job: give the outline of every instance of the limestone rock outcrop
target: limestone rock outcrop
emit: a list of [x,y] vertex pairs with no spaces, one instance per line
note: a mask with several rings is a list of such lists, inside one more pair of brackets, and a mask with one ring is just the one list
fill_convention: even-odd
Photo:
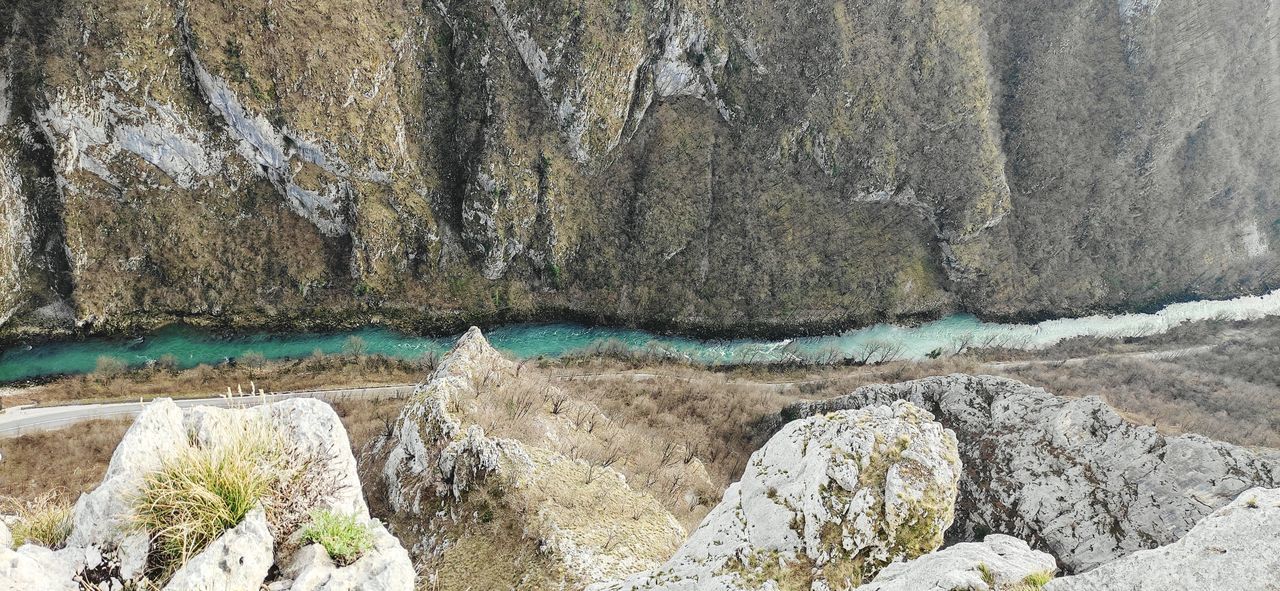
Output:
[[1027,582],[1035,577],[1050,578],[1056,571],[1056,561],[1049,554],[1031,549],[1025,541],[998,534],[990,534],[981,542],[960,543],[912,560],[892,563],[881,570],[871,583],[858,587],[856,591],[997,591],[1028,588]]
[[1244,492],[1232,502],[1208,515],[1178,541],[1155,549],[1139,551],[1082,574],[1055,580],[1045,586],[1045,591],[1232,591],[1250,589],[1264,590],[1280,588],[1280,507],[1280,490],[1256,488]]
[[300,527],[313,512],[321,510],[347,515],[372,532],[376,547],[345,568],[328,568],[322,577],[303,569],[297,576],[308,576],[308,583],[298,589],[335,591],[376,588],[392,591],[411,591],[415,572],[406,551],[368,511],[346,432],[333,409],[315,399],[295,399],[242,409],[199,407],[183,410],[167,398],[147,405],[116,449],[100,486],[79,498],[72,513],[72,530],[63,548],[55,550],[26,545],[14,551],[0,548],[0,589],[80,589],[77,580],[111,589],[149,577],[150,537],[136,522],[134,506],[149,476],[186,452],[229,450],[249,434],[260,433],[272,442],[268,451],[246,455],[248,461],[281,461],[262,467],[291,475],[280,490],[288,499],[263,497],[260,503],[272,503],[272,518],[259,506],[172,572],[162,583],[166,591],[205,591],[209,589],[258,589],[267,584],[274,591],[291,591],[293,580],[273,575],[273,564],[288,563]]
[[[685,530],[667,509],[649,494],[633,489],[619,472],[604,463],[572,458],[554,449],[554,441],[576,436],[589,443],[598,431],[560,413],[542,412],[557,395],[553,385],[530,386],[520,367],[493,349],[477,328],[469,330],[407,404],[391,433],[372,445],[373,467],[396,534],[411,548],[421,573],[439,589],[535,590],[570,588],[648,568],[669,556],[685,537]],[[531,426],[530,437],[543,441],[543,445],[487,433],[496,429],[516,429]],[[593,408],[581,407],[589,421],[605,421]]]
[[943,533],[950,524],[960,468],[954,435],[932,420],[931,415],[908,403],[897,402],[892,405],[829,413],[791,422],[752,455],[741,481],[730,486],[723,499],[671,559],[659,567],[615,581],[588,587],[592,591],[738,591],[783,588],[839,589],[854,586],[894,561],[913,558],[935,550],[943,542]]
[[956,433],[964,469],[952,539],[972,539],[976,533],[997,532],[1020,538],[1055,556],[1066,572],[1082,572],[1128,554],[1177,541],[1203,518],[1254,486],[1280,487],[1280,461],[1271,456],[1194,435],[1164,436],[1151,427],[1130,425],[1098,398],[1066,399],[1016,381],[988,376],[951,375],[895,384],[864,387],[845,397],[791,406],[782,413],[783,420],[844,409],[874,407],[905,399],[933,413],[941,423]]

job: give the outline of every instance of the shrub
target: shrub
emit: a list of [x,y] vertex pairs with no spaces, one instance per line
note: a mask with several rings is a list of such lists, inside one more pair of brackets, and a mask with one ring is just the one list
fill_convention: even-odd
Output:
[[62,545],[71,532],[72,526],[71,518],[72,508],[69,503],[58,498],[52,492],[25,503],[14,503],[18,519],[11,529],[14,545],[18,546],[28,543],[55,549]]
[[364,355],[367,349],[366,341],[362,337],[353,335],[348,337],[343,344],[343,350],[346,354],[357,357]]
[[275,468],[284,461],[279,442],[266,427],[246,426],[223,445],[186,450],[163,462],[161,468],[145,477],[142,493],[134,500],[134,527],[149,534],[152,539],[151,568],[162,580],[201,551],[226,530],[235,526],[268,495],[278,476]]
[[325,509],[312,514],[312,522],[303,528],[302,539],[304,544],[317,543],[324,547],[329,556],[340,566],[350,565],[373,547],[372,533],[368,527],[357,520],[355,516],[337,513]]
[[263,367],[266,363],[266,357],[261,353],[254,351],[247,351],[241,355],[238,362],[248,368],[255,369]]
[[179,363],[177,358],[172,354],[165,354],[156,359],[155,367],[160,370],[173,374],[176,374],[179,369]]
[[123,374],[128,370],[128,366],[125,361],[118,358],[107,356],[101,356],[97,358],[95,367],[94,374],[102,378],[114,378]]

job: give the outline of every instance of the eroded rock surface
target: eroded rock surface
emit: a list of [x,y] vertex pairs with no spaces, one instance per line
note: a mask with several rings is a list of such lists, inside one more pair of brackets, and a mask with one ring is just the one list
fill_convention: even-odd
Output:
[[892,563],[881,570],[872,583],[858,587],[856,591],[995,591],[1024,589],[1029,577],[1050,576],[1056,572],[1056,560],[1048,554],[1031,549],[1025,541],[998,534],[991,534],[981,542],[960,543],[912,560]]
[[1140,551],[1101,566],[1084,574],[1054,580],[1045,586],[1045,591],[1230,591],[1249,589],[1266,590],[1280,588],[1280,507],[1280,490],[1256,488],[1244,492],[1230,504],[1215,511],[1202,520],[1177,542],[1154,549]]
[[887,564],[931,552],[942,543],[943,533],[950,524],[960,468],[954,436],[932,420],[929,414],[906,402],[854,411],[835,412],[791,422],[752,455],[741,481],[730,486],[720,503],[669,561],[657,568],[616,581],[589,587],[593,591],[629,591],[650,590],[691,591],[772,589],[785,583],[789,588],[840,589],[859,584]]
[[15,550],[5,547],[0,547],[0,591],[26,591],[37,589],[52,591],[79,591],[79,587],[73,580],[78,571],[77,557],[68,552],[58,552],[45,548],[27,544]]
[[271,590],[288,591],[353,591],[414,588],[414,571],[403,567],[409,560],[407,552],[396,538],[384,528],[379,528],[374,531],[373,553],[350,565],[343,567],[336,566],[323,547],[314,544],[300,549],[284,574],[291,580],[291,584],[282,584]]
[[1063,568],[1081,572],[1131,553],[1177,541],[1200,520],[1254,486],[1280,486],[1280,462],[1274,457],[1194,435],[1165,437],[1151,427],[1130,425],[1098,398],[1066,399],[1012,380],[985,376],[953,375],[902,383],[862,387],[850,395],[822,402],[797,404],[783,413],[784,417],[806,416],[840,409],[874,407],[905,399],[933,413],[942,424],[955,431],[964,467],[953,538],[970,540],[976,531],[1010,534],[1056,556]]

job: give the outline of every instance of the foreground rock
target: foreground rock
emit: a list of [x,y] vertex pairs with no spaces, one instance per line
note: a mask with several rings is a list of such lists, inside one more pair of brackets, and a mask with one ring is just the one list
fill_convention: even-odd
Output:
[[[295,464],[272,467],[286,469],[301,465],[306,471],[293,472],[297,486],[276,506],[271,523],[261,508],[250,511],[245,518],[176,570],[166,583],[165,591],[221,589],[258,589],[267,584],[273,591],[291,591],[294,581],[278,577],[268,580],[273,564],[288,563],[299,527],[312,511],[323,510],[349,515],[372,530],[380,545],[342,570],[349,574],[372,572],[368,566],[376,564],[377,577],[333,577],[343,584],[298,589],[385,589],[389,591],[411,591],[415,574],[407,553],[368,512],[346,433],[333,409],[313,399],[297,399],[246,409],[193,408],[185,412],[168,399],[152,403],[140,414],[115,451],[102,483],[79,499],[72,514],[73,528],[64,548],[54,551],[27,545],[15,551],[0,548],[0,589],[78,589],[77,580],[106,589],[132,585],[155,585],[156,581],[142,582],[149,560],[149,535],[134,526],[132,504],[144,488],[145,476],[159,469],[167,459],[189,451],[223,449],[253,429],[264,429],[282,448],[279,456]],[[295,574],[300,579],[310,576],[304,568]]]
[[[375,468],[397,535],[411,547],[420,570],[436,589],[519,589],[523,591],[571,588],[651,567],[672,554],[686,533],[671,513],[649,494],[632,489],[620,473],[597,460],[569,458],[551,444],[572,439],[583,447],[609,445],[597,438],[599,411],[583,406],[573,412],[544,412],[560,394],[553,386],[532,383],[532,376],[491,348],[478,329],[467,332],[402,412],[392,433],[374,444]],[[486,428],[516,430],[529,427],[524,439],[540,441],[539,445],[486,434]]]
[[742,479],[727,490],[721,502],[671,559],[659,568],[588,588],[592,591],[668,590],[673,591],[727,591],[786,588],[811,589],[847,589],[869,578],[885,564],[931,552],[942,543],[943,533],[951,522],[960,467],[954,435],[932,421],[932,416],[910,404],[899,402],[892,405],[820,415],[788,424],[751,458]]
[[1140,551],[1082,574],[1053,581],[1045,587],[1045,591],[1226,591],[1280,589],[1280,489],[1259,489],[1246,491],[1230,504],[1212,513],[1193,528],[1179,541],[1156,549]]
[[56,552],[46,548],[27,544],[15,550],[0,546],[0,591],[28,591],[38,589],[44,591],[79,591],[79,586],[73,581],[77,573],[76,563],[83,559],[83,553]]
[[265,515],[261,509],[256,509],[248,514],[236,527],[228,531],[200,554],[179,569],[165,586],[164,591],[206,591],[211,585],[226,589],[243,589],[248,590],[260,588],[267,577],[273,562],[274,544]]
[[382,527],[374,531],[373,553],[346,567],[337,567],[322,546],[313,544],[303,548],[297,552],[285,575],[289,581],[272,589],[296,591],[384,590],[413,588],[413,571],[403,568],[408,556],[399,541]]
[[1024,588],[1037,577],[1050,577],[1056,570],[1056,561],[1048,554],[1031,549],[1025,541],[993,533],[980,542],[961,543],[910,561],[893,563],[881,570],[872,583],[858,587],[858,591],[906,591],[937,590],[996,591],[1006,589]]
[[1063,568],[1079,573],[1133,552],[1176,541],[1201,519],[1254,486],[1280,487],[1280,463],[1242,448],[1194,435],[1163,437],[1153,428],[1129,424],[1097,398],[1066,399],[1012,380],[985,376],[952,375],[897,384],[862,387],[850,395],[822,402],[795,405],[782,413],[787,418],[888,404],[905,399],[934,413],[941,423],[957,433],[964,467],[953,537],[972,540],[976,533],[995,532],[1013,535],[1055,555]]

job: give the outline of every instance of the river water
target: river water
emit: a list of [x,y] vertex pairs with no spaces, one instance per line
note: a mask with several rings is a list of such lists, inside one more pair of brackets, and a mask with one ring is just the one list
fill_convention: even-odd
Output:
[[[762,363],[803,359],[832,361],[847,358],[878,360],[886,355],[919,360],[933,353],[949,354],[964,346],[1000,346],[1025,349],[1044,348],[1071,337],[1086,336],[1132,337],[1159,334],[1183,322],[1216,319],[1245,320],[1280,314],[1280,289],[1265,295],[1214,301],[1201,301],[1173,304],[1155,313],[1107,315],[1051,320],[1033,324],[984,323],[970,315],[957,315],[914,326],[878,325],[832,335],[779,340],[704,340],[656,334],[640,330],[564,324],[522,324],[495,328],[486,333],[494,346],[518,358],[557,357],[606,348],[649,352],[707,364]],[[338,333],[251,333],[228,337],[176,325],[133,340],[104,338],[14,346],[0,353],[0,383],[67,374],[81,374],[93,371],[100,357],[115,357],[136,368],[169,353],[185,368],[203,363],[214,364],[255,352],[269,359],[302,358],[318,351],[329,354],[342,352],[350,337],[361,337],[366,352],[408,359],[446,351],[457,337],[422,337],[374,327]]]

